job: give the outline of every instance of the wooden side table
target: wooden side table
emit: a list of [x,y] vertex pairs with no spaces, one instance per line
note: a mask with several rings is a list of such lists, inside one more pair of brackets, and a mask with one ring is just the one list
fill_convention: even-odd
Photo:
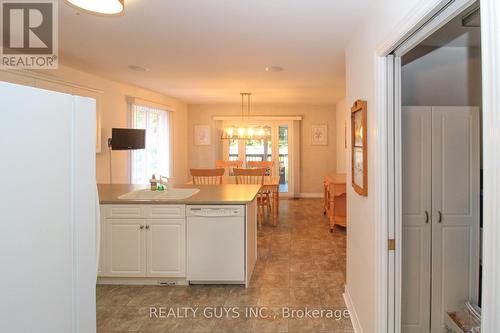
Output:
[[324,177],[324,213],[329,217],[330,231],[332,232],[335,225],[338,225],[345,228],[347,226],[346,219],[346,174],[333,174]]

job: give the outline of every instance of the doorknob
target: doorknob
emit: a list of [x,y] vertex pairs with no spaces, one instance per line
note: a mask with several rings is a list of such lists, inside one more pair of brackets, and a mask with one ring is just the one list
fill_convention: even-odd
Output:
[[141,225],[140,228],[141,230],[144,229],[144,225]]
[[425,222],[426,224],[429,223],[429,215],[428,211],[425,211]]
[[149,229],[151,227],[148,225],[146,225],[146,229]]
[[442,215],[441,211],[438,211],[438,223],[441,223],[442,221]]

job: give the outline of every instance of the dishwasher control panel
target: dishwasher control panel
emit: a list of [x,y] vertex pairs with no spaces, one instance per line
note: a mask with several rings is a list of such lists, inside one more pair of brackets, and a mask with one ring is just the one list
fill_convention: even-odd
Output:
[[186,216],[211,217],[226,217],[245,216],[245,210],[244,206],[211,206],[200,205],[196,206],[186,206]]

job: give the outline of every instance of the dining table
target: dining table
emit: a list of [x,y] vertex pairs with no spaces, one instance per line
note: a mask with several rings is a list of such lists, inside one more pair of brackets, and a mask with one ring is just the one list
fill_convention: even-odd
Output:
[[[273,226],[277,226],[279,221],[279,192],[280,176],[264,176],[263,183],[260,190],[261,194],[267,193],[271,193],[271,218]],[[236,176],[222,176],[222,184],[236,184]],[[189,183],[192,184],[192,181]]]

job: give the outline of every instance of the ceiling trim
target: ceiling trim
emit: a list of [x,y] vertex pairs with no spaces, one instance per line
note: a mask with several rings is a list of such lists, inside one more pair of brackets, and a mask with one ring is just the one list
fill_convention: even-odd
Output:
[[128,104],[131,104],[144,106],[162,110],[169,111],[175,111],[175,109],[169,105],[167,104],[159,103],[159,102],[134,96],[127,95],[125,99]]
[[96,93],[102,94],[104,92],[101,90],[90,87],[78,84],[64,80],[44,74],[39,73],[28,70],[22,70],[18,69],[14,70],[10,69],[2,69],[0,71],[9,73],[33,79],[37,79],[47,81],[53,83],[60,84],[65,86],[84,90]]
[[[304,118],[301,116],[254,116],[246,117],[247,116],[243,117],[244,120],[268,120],[272,121],[277,120],[289,120],[287,121],[293,120],[300,121]],[[226,121],[231,120],[233,121],[238,120],[242,120],[242,117],[243,116],[213,116],[212,120],[222,120]]]

